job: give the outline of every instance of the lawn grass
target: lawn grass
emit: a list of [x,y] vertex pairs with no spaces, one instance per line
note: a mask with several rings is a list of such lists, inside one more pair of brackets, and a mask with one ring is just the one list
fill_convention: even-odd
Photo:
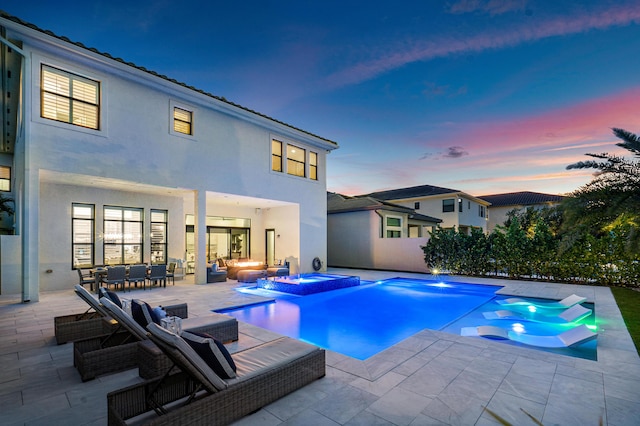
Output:
[[640,355],[640,292],[625,288],[615,287],[611,287],[612,292],[636,348]]

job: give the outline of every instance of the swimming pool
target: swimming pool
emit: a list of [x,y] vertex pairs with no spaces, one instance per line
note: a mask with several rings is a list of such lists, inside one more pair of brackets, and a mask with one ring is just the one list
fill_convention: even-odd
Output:
[[[366,359],[392,346],[424,329],[438,330],[460,335],[461,327],[484,325],[495,325],[507,328],[513,325],[511,320],[488,320],[483,316],[483,312],[505,309],[495,301],[503,297],[494,294],[503,287],[487,285],[445,282],[403,278],[394,278],[385,281],[373,282],[361,281],[359,286],[302,296],[280,293],[257,288],[240,288],[236,290],[274,298],[275,302],[264,303],[241,308],[217,311],[233,316],[239,320],[361,360]],[[596,359],[596,341],[589,342],[574,348],[536,348],[509,341],[500,340],[500,342],[588,359]],[[533,323],[524,321],[527,332],[544,335],[554,334],[567,329],[566,325]],[[595,314],[580,321],[593,327]]]
[[246,322],[344,354],[362,361],[426,328],[438,330],[492,299],[501,287],[458,283],[452,284],[421,280],[396,278],[374,283],[361,281],[360,286],[318,293],[301,297],[292,295],[270,292],[260,289],[238,289],[277,298],[275,302],[250,306],[239,309],[220,311]]

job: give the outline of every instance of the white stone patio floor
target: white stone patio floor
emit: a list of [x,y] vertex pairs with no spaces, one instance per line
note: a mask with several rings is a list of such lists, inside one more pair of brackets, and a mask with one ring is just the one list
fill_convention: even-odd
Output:
[[[327,350],[327,376],[238,421],[236,425],[493,425],[500,424],[485,411],[486,407],[514,425],[534,425],[522,409],[546,425],[597,425],[601,417],[604,425],[640,425],[640,361],[609,288],[461,277],[447,277],[453,281],[503,285],[500,294],[561,299],[573,293],[584,296],[594,303],[599,326],[597,361],[562,356],[475,337],[465,337],[426,329],[363,362]],[[73,364],[73,343],[55,345],[53,317],[82,312],[88,306],[72,291],[70,282],[70,290],[41,293],[39,302],[21,303],[19,295],[0,296],[0,425],[103,425],[107,423],[106,393],[141,381],[135,369],[105,376],[83,383]],[[122,296],[139,298],[155,305],[175,298],[188,303],[189,317],[205,315],[214,309],[244,304],[258,297],[234,292],[235,281],[197,286],[188,278],[164,289],[135,290]],[[240,340],[229,347],[234,351],[276,338],[275,333],[240,322]],[[430,276],[419,274],[330,268],[328,272],[359,276],[364,280],[377,280],[399,276],[425,278]]]

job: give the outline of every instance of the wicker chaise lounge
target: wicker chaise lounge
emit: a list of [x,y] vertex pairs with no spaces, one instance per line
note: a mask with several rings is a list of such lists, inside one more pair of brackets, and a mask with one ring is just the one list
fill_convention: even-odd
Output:
[[[101,315],[101,321],[105,324],[104,333],[99,333],[83,339],[74,340],[73,349],[74,365],[78,371],[83,381],[90,380],[102,375],[132,369],[138,366],[139,338],[122,325],[108,310],[83,287],[76,285],[75,289],[77,294],[90,306]],[[166,307],[168,314],[175,315],[187,315],[187,305],[183,303]]]
[[[107,298],[101,298],[101,302],[108,312],[130,333],[139,341],[134,359],[139,369],[139,376],[146,379],[157,377],[168,371],[172,364],[165,354],[149,339],[148,334],[132,317]],[[236,319],[227,315],[213,313],[206,316],[195,318],[183,319],[182,326],[184,330],[209,334],[224,342],[228,342],[238,340],[238,324]]]
[[54,334],[58,345],[74,341],[109,333],[113,331],[113,326],[108,315],[93,296],[83,287],[79,284],[75,286],[75,291],[78,296],[87,302],[88,306],[87,310],[81,313],[54,317]]
[[180,371],[109,393],[107,397],[109,425],[126,425],[128,420],[147,425],[226,425],[245,416],[325,375],[325,351],[312,345],[286,337],[282,338],[233,354],[233,360],[237,369],[234,378],[223,379],[179,336],[151,323],[148,327],[151,339],[166,354]]

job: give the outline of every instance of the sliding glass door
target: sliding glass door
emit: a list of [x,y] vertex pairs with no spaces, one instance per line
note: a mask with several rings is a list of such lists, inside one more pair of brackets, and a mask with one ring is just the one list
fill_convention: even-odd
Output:
[[250,253],[249,249],[250,243],[250,230],[247,228],[234,228],[208,227],[207,240],[207,258],[210,263],[219,258],[226,259],[241,259],[250,257]]

